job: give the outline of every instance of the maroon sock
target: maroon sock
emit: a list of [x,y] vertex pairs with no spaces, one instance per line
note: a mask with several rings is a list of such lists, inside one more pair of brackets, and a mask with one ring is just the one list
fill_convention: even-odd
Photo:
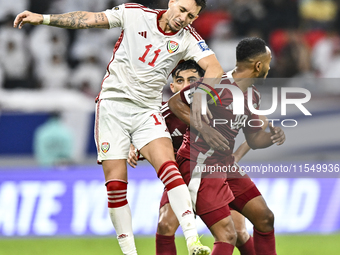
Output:
[[232,255],[234,249],[234,245],[228,243],[222,242],[215,242],[213,248],[211,255]]
[[254,232],[253,236],[254,240],[254,246],[256,254],[257,255],[276,255],[275,243],[274,228],[272,231],[264,233],[257,231],[254,227]]
[[256,255],[254,247],[254,243],[253,238],[251,235],[247,242],[242,245],[243,246],[237,247],[240,252],[241,255]]
[[156,233],[156,255],[175,255],[177,254],[176,250],[175,241],[175,236],[167,236]]

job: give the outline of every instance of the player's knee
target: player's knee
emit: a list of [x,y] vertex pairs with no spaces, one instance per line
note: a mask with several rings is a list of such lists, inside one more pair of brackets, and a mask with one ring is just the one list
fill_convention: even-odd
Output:
[[258,231],[263,232],[269,232],[273,230],[274,228],[274,215],[273,213],[269,208],[262,213],[262,217],[260,219],[257,223],[255,227]]
[[243,230],[236,230],[237,235],[236,246],[239,247],[246,243],[248,240],[250,236],[249,235],[249,234],[246,229],[241,229]]
[[232,222],[226,223],[228,222],[221,224],[220,225],[218,228],[214,228],[214,231],[212,231],[213,234],[216,242],[225,242],[234,245],[236,244],[237,236],[233,223]]
[[227,232],[220,235],[216,236],[215,237],[215,242],[225,242],[230,244],[235,245],[237,240],[237,236],[236,232]]
[[157,228],[157,233],[161,235],[166,235],[171,236],[169,235],[174,235],[177,229],[177,225],[170,221],[172,220],[167,220],[167,219],[163,217],[159,220]]

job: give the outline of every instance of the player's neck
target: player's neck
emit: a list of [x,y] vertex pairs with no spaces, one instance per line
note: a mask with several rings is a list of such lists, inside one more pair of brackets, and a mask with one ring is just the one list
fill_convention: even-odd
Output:
[[173,32],[168,24],[167,19],[167,12],[166,12],[159,18],[158,23],[159,27],[163,30],[164,33],[171,33]]
[[243,92],[246,92],[248,88],[249,87],[253,85],[253,82],[254,78],[250,70],[245,68],[241,68],[237,66],[234,70],[232,74],[233,78],[235,82],[240,88]]

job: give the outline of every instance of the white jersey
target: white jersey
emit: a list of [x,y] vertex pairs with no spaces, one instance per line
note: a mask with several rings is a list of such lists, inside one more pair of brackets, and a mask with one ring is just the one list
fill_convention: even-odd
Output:
[[113,51],[113,55],[107,68],[107,72],[102,83],[102,89],[99,95],[99,99],[116,98],[127,98],[131,100],[136,104],[142,107],[157,109],[161,108],[162,94],[162,90],[167,81],[168,76],[181,60],[193,59],[197,61],[214,53],[208,47],[198,33],[189,25],[175,33],[164,33],[158,24],[158,20],[166,10],[156,10],[150,9],[138,4],[130,3],[126,3],[105,11],[110,27],[121,27],[122,31]]

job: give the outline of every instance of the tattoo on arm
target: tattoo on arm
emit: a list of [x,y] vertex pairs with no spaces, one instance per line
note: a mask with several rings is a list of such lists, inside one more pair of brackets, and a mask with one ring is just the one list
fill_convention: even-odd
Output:
[[97,24],[99,20],[104,21],[104,14],[102,13],[97,13],[94,15],[95,19],[94,22],[96,23],[91,23],[89,17],[89,12],[78,11],[76,12],[72,12],[64,14],[60,14],[56,15],[52,14],[50,20],[50,26],[54,26],[63,28],[74,29],[98,28],[107,28],[107,24]]

